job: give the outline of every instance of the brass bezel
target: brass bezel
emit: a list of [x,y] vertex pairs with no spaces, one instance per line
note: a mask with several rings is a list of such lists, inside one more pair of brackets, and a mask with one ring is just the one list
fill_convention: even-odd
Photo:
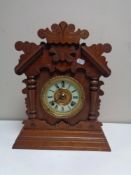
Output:
[[[80,83],[75,79],[71,77],[67,76],[56,76],[52,78],[47,81],[42,88],[40,96],[41,102],[42,105],[45,111],[52,116],[58,118],[67,118],[75,116],[82,108],[84,103],[85,95],[84,90]],[[50,108],[48,104],[47,98],[46,96],[48,88],[52,85],[57,82],[61,81],[63,80],[67,81],[73,84],[77,87],[80,96],[79,101],[75,108],[70,111],[63,114],[62,112],[55,111],[55,109]],[[44,99],[43,97],[44,95]]]

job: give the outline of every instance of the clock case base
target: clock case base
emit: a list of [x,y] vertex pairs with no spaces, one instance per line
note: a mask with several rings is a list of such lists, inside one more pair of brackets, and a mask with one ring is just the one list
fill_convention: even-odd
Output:
[[[101,123],[99,122],[96,130],[89,128],[86,130],[79,130],[71,129],[67,130],[61,129],[63,130],[45,129],[29,129],[23,127],[13,146],[14,149],[35,149],[54,150],[80,150],[99,151],[111,151],[110,147],[105,136],[103,131],[101,127]],[[93,126],[92,123],[91,126]]]

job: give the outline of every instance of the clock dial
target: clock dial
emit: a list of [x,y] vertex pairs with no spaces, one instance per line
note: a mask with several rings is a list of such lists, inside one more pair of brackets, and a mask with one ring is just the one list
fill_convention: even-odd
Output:
[[79,112],[82,109],[84,101],[84,91],[82,87],[78,81],[73,78],[66,76],[56,76],[48,81],[43,87],[41,93],[41,99],[43,107],[47,113],[48,113],[55,117],[62,118],[66,117],[67,118],[73,116]]

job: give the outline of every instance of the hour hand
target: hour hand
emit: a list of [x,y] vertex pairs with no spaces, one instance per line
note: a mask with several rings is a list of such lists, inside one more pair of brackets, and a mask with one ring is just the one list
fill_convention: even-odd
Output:
[[61,100],[60,95],[56,97],[54,101],[57,102],[58,102],[58,101],[60,98]]

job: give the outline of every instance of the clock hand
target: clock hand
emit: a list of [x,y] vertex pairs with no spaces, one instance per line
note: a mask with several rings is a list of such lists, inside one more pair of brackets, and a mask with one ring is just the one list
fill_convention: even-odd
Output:
[[56,97],[54,101],[57,102],[60,98],[60,94],[57,99]]
[[59,98],[55,98],[55,102],[57,102],[59,100],[64,100],[66,97],[65,93],[60,93],[58,97]]

